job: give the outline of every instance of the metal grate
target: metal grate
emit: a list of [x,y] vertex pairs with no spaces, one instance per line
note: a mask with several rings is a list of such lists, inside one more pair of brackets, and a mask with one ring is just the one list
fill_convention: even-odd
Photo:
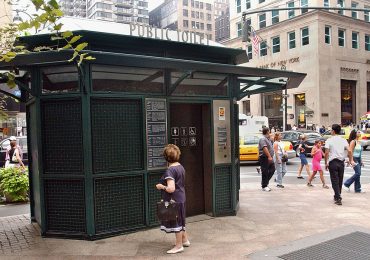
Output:
[[60,100],[44,101],[42,104],[42,140],[43,162],[44,172],[47,174],[83,174],[83,151],[82,128],[81,101],[77,99],[73,100]]
[[91,102],[92,133],[93,167],[94,173],[113,172],[143,169],[144,165],[143,140],[143,118],[142,105],[140,100],[95,99],[94,99]]
[[145,196],[144,193],[144,179],[142,175],[138,176],[132,176],[114,177],[100,178],[95,180],[95,214],[96,232],[98,233],[116,230],[127,230],[145,226],[144,209]]
[[313,259],[318,260],[370,260],[370,234],[365,233],[361,232],[354,232],[349,234],[324,242],[318,244],[310,247],[298,250],[278,257],[285,260],[309,260]]
[[156,204],[161,198],[161,192],[156,189],[155,185],[159,183],[159,180],[163,174],[163,172],[161,173],[150,173],[148,177],[148,192],[149,200],[148,198],[149,208],[149,213],[148,211],[149,219],[149,224],[152,225],[159,224],[159,222],[156,216]]
[[232,178],[231,167],[229,166],[223,166],[221,167],[216,167],[215,170],[215,177],[216,185],[215,183],[216,189],[215,194],[216,212],[219,212],[218,213],[232,210]]
[[56,180],[45,180],[45,199],[46,209],[47,227],[47,231],[52,232],[84,233],[86,232],[85,205],[84,184],[83,180]]

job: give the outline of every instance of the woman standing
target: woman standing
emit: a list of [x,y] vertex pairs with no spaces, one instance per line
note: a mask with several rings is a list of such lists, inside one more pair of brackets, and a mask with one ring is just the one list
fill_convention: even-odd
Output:
[[360,181],[361,171],[362,159],[361,161],[362,151],[362,147],[360,143],[358,141],[361,135],[361,131],[352,130],[349,137],[349,150],[352,151],[353,155],[354,162],[356,163],[354,167],[354,175],[344,182],[344,184],[345,188],[349,191],[350,186],[354,183],[354,188],[356,193],[360,193],[364,191],[361,190],[361,185]]
[[315,144],[311,152],[312,158],[312,169],[313,173],[312,174],[309,178],[308,181],[307,186],[312,187],[314,186],[311,183],[317,172],[319,171],[320,175],[321,183],[322,181],[323,188],[328,189],[329,187],[325,184],[325,180],[320,162],[324,154],[321,147],[322,145],[321,141],[316,139]]
[[183,166],[179,163],[180,156],[181,154],[180,150],[177,146],[172,144],[168,144],[164,150],[163,155],[166,160],[168,164],[168,167],[161,179],[161,183],[156,185],[157,190],[162,190],[162,199],[168,203],[171,199],[176,201],[179,205],[179,209],[178,216],[176,221],[161,221],[161,230],[167,233],[175,233],[176,238],[176,242],[175,247],[167,251],[168,254],[174,254],[179,253],[184,251],[184,246],[186,247],[190,246],[187,234],[185,230],[185,216],[186,218],[185,209],[186,209],[185,204],[186,199],[185,192],[185,170]]
[[281,133],[275,133],[274,138],[274,145],[273,145],[275,157],[274,155],[274,161],[276,170],[277,178],[276,176],[277,187],[280,188],[285,188],[282,184],[282,180],[284,176],[286,173],[286,161],[282,158],[287,158],[287,155],[284,149],[284,145],[281,141]]
[[17,145],[16,138],[15,136],[11,136],[9,139],[10,143],[10,147],[7,149],[5,159],[6,160],[5,164],[5,168],[19,167],[20,166],[24,169],[25,167],[22,161],[22,153],[20,147]]

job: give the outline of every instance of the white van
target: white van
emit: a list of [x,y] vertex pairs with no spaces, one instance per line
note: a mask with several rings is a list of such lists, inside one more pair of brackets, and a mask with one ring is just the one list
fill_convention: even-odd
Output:
[[269,126],[268,121],[268,117],[264,116],[249,116],[240,113],[239,116],[239,135],[243,135],[243,136],[248,133],[258,134],[262,134],[262,129],[263,127],[267,127]]

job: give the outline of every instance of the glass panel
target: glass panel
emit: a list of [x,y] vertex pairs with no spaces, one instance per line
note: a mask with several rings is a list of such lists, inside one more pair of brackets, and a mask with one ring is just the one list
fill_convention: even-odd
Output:
[[162,70],[148,68],[126,67],[119,66],[97,65],[92,65],[92,86],[94,91],[113,91],[118,92],[163,93],[164,85],[164,78]]
[[289,35],[289,49],[292,49],[296,47],[295,38],[295,32],[290,32]]
[[42,93],[59,93],[76,92],[79,90],[78,85],[79,87],[78,80],[78,72],[76,66],[61,66],[55,67],[41,68]]
[[[222,96],[226,96],[227,94],[228,75],[226,74],[207,73],[199,72],[195,72],[190,76],[189,76],[180,82],[180,83],[176,88],[173,94],[178,96],[183,95],[199,95]],[[185,72],[179,71],[171,72],[171,84],[174,84],[177,80],[183,76]]]

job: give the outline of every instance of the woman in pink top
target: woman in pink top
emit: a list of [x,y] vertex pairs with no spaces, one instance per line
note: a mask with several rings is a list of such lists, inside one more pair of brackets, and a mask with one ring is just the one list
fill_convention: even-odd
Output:
[[307,186],[312,187],[314,186],[311,183],[313,179],[318,171],[320,172],[320,177],[323,187],[324,188],[328,189],[329,187],[325,184],[325,180],[323,175],[323,171],[321,166],[320,163],[321,160],[324,155],[323,150],[322,152],[321,145],[322,145],[320,140],[316,140],[315,143],[314,147],[313,147],[311,152],[312,158],[312,168],[313,174],[310,175],[308,181]]

